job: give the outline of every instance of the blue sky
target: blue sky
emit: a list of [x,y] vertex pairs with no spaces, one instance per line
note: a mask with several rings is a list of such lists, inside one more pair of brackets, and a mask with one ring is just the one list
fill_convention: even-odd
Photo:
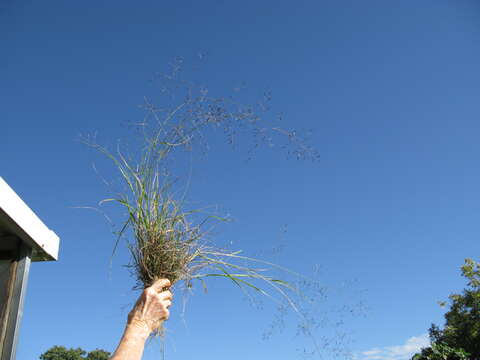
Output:
[[[478,138],[480,34],[480,9],[477,1],[295,1],[198,1],[164,2],[160,1],[44,2],[6,0],[0,4],[0,38],[3,54],[0,58],[1,100],[2,106],[0,155],[1,175],[61,239],[60,260],[55,263],[36,263],[32,266],[17,359],[35,359],[51,345],[114,350],[133,299],[133,280],[123,266],[129,255],[122,249],[109,265],[114,238],[108,224],[96,212],[74,208],[93,205],[111,194],[91,167],[94,161],[102,175],[112,180],[117,176],[107,162],[78,142],[79,135],[94,134],[106,144],[133,137],[129,123],[143,119],[138,107],[145,95],[154,96],[159,89],[149,81],[156,72],[163,71],[171,59],[179,55],[194,63],[198,53],[209,54],[201,69],[201,79],[219,96],[245,81],[245,99],[254,99],[266,89],[272,89],[274,111],[284,113],[284,127],[314,130],[310,141],[320,152],[320,162],[313,163],[286,160],[281,152],[265,150],[245,164],[242,151],[228,151],[213,135],[210,140],[215,146],[192,174],[188,197],[195,204],[218,205],[236,221],[216,230],[217,241],[228,241],[250,255],[277,245],[279,232],[286,225],[285,248],[274,260],[306,275],[318,264],[321,268],[320,280],[328,289],[328,297],[316,310],[319,317],[327,314],[331,324],[318,330],[317,336],[334,336],[337,313],[333,310],[345,304],[359,310],[355,316],[345,316],[343,330],[349,334],[343,346],[359,359],[402,360],[423,342],[431,322],[442,323],[443,310],[435,303],[465,286],[458,269],[466,256],[476,258],[479,250],[480,178]],[[179,297],[173,308],[166,343],[167,358],[237,359],[274,357],[279,360],[296,358],[308,341],[287,331],[266,341],[260,336],[273,318],[270,310],[259,311],[249,306],[235,287],[226,282],[215,281],[206,295],[197,290],[187,303],[185,321],[180,317],[182,302]],[[158,359],[160,346],[154,343],[147,348],[145,359]],[[115,217],[119,213],[113,208],[105,208]],[[327,350],[324,359],[334,355]]]

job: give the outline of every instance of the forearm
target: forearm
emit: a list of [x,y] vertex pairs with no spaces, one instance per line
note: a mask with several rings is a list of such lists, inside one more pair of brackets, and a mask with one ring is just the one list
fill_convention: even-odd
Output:
[[127,325],[121,340],[114,354],[110,360],[140,360],[142,356],[144,349],[145,343],[149,335],[142,329],[131,325]]

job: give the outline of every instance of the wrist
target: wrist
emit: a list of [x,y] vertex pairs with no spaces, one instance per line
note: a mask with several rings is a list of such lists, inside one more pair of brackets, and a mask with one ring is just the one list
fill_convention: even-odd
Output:
[[137,324],[131,323],[127,325],[124,333],[124,337],[134,341],[140,341],[145,342],[148,338],[150,334],[150,331],[143,326]]

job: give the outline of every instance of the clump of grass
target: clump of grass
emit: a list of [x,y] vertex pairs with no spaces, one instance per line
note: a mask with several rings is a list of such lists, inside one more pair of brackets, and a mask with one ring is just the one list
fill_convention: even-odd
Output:
[[[255,141],[254,150],[262,143],[272,146],[272,139],[275,134],[288,140],[281,148],[297,158],[315,160],[319,155],[294,131],[287,131],[277,126],[265,126],[253,106],[243,106],[228,98],[212,98],[204,87],[199,87],[196,93],[193,85],[187,84],[186,96],[173,106],[156,107],[150,100],[145,99],[146,116],[140,124],[142,139],[140,150],[136,155],[126,155],[119,145],[114,152],[87,138],[86,142],[112,160],[125,186],[123,191],[111,198],[105,199],[100,203],[113,202],[126,209],[126,215],[114,248],[114,253],[122,238],[128,238],[127,245],[131,255],[130,267],[136,279],[136,289],[146,288],[159,278],[168,278],[173,285],[183,281],[186,288],[191,288],[197,280],[207,289],[207,278],[218,277],[230,280],[247,294],[252,292],[271,299],[282,309],[289,308],[297,314],[302,333],[310,337],[318,350],[317,346],[309,325],[309,319],[300,305],[301,301],[312,302],[302,292],[297,284],[304,282],[305,278],[287,269],[266,261],[245,256],[239,251],[220,248],[208,241],[209,232],[206,228],[207,223],[223,222],[227,219],[214,215],[206,215],[199,209],[187,210],[183,196],[177,196],[169,169],[169,159],[180,149],[192,150],[197,145],[205,145],[204,129],[221,127],[229,142],[233,145],[239,130],[250,129]],[[302,279],[299,283],[293,283],[272,275],[272,269]],[[262,111],[268,107],[265,102],[260,102],[257,107]],[[179,67],[174,67],[174,74],[166,77],[168,81],[175,77]],[[269,96],[263,100],[269,102]]]
[[121,238],[130,230],[134,238],[127,243],[133,261],[130,265],[136,278],[136,288],[146,288],[160,278],[167,278],[174,284],[183,280],[189,289],[194,280],[199,280],[206,287],[204,277],[226,277],[240,287],[246,286],[268,296],[268,291],[255,285],[251,280],[259,280],[269,283],[271,287],[288,299],[287,295],[281,288],[296,290],[288,282],[264,275],[265,270],[238,264],[237,262],[254,262],[268,264],[259,260],[242,256],[240,251],[230,251],[212,246],[207,240],[208,231],[203,228],[208,221],[226,221],[227,219],[213,215],[206,215],[201,222],[194,222],[201,210],[184,210],[184,201],[174,199],[172,185],[163,168],[163,163],[171,152],[172,143],[159,138],[157,133],[155,138],[150,139],[149,144],[144,150],[138,163],[134,163],[126,158],[119,147],[114,155],[104,147],[92,142],[88,143],[104,154],[114,162],[122,177],[126,191],[117,197],[104,200],[100,203],[114,202],[127,209],[127,218],[122,225],[115,247],[117,247]]
[[190,226],[186,214],[181,212],[179,205],[173,199],[159,200],[159,205],[154,204],[150,211],[142,212],[141,217],[145,215],[145,219],[137,218],[137,214],[132,214],[135,242],[130,248],[137,279],[144,287],[149,287],[157,278],[168,278],[173,283],[190,278],[192,271],[192,264],[195,260],[198,249],[198,241],[201,237],[198,227]]
[[[206,240],[205,223],[226,221],[221,217],[209,215],[197,222],[200,210],[186,210],[183,198],[175,198],[168,163],[176,151],[209,148],[204,136],[204,130],[221,128],[231,146],[235,145],[240,132],[251,135],[254,141],[250,154],[262,144],[273,146],[274,137],[278,136],[285,141],[281,147],[289,154],[299,158],[315,160],[319,155],[294,131],[287,131],[275,124],[269,124],[263,120],[261,113],[269,109],[270,94],[266,92],[260,102],[247,106],[239,103],[231,97],[211,97],[207,88],[179,79],[183,61],[180,57],[171,64],[171,72],[162,76],[162,94],[174,102],[164,106],[156,106],[147,97],[142,107],[147,113],[138,127],[142,133],[140,149],[135,156],[126,156],[118,144],[116,151],[112,152],[95,141],[85,140],[88,144],[101,152],[113,161],[125,185],[123,193],[101,202],[115,202],[126,209],[127,217],[121,228],[115,249],[121,237],[131,230],[133,238],[128,244],[132,257],[132,268],[137,280],[137,287],[147,287],[159,278],[169,278],[172,283],[184,280],[190,288],[193,279],[202,279],[208,276],[224,276],[239,285],[260,291],[249,279],[259,279],[275,286],[289,287],[288,283],[266,276],[252,267],[239,267],[235,262],[255,261],[240,257],[238,252],[221,249],[211,245]],[[171,94],[183,88],[185,95],[179,99]],[[215,270],[215,274],[205,273],[206,269]]]

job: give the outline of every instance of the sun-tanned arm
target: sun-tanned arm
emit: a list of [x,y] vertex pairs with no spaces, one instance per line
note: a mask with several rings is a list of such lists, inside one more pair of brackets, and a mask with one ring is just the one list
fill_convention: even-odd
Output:
[[145,343],[150,334],[159,328],[164,321],[168,319],[169,313],[168,309],[171,304],[172,297],[172,293],[165,289],[171,286],[170,281],[166,279],[160,279],[151,286],[143,291],[129,315],[127,324],[121,340],[114,354],[110,360],[140,360],[143,353]]

